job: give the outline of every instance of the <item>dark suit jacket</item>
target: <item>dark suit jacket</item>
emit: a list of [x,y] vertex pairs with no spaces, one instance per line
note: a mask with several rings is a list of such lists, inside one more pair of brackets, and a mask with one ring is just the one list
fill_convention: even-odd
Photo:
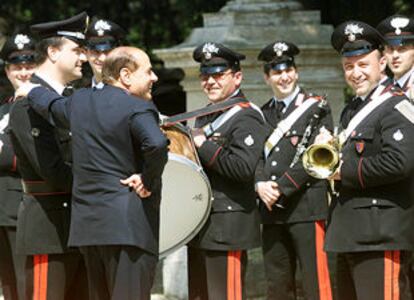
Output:
[[[71,226],[69,241],[70,246],[111,245],[125,245],[136,246],[153,253],[158,253],[159,220],[159,212],[162,171],[167,160],[167,141],[158,126],[158,112],[153,103],[132,96],[122,89],[107,85],[102,89],[81,89],[68,98],[64,98],[43,88],[35,88],[29,95],[33,106],[44,118],[49,119],[60,127],[71,128],[73,143],[73,167],[74,177]],[[135,173],[142,173],[144,184],[154,194],[148,199],[140,199],[135,192],[120,183],[120,179],[126,178]]]
[[0,156],[0,226],[16,226],[17,218],[17,213],[19,205],[22,199],[22,189],[20,176],[17,170],[17,162],[13,147],[10,140],[8,133],[9,128],[8,124],[9,112],[12,98],[4,100],[0,105],[0,127],[1,125],[0,139],[3,144]]
[[[197,236],[191,242],[189,246],[213,250],[226,250],[249,249],[260,245],[259,217],[255,199],[254,184],[254,172],[259,158],[263,149],[265,134],[264,120],[260,112],[248,105],[230,119],[222,126],[197,150],[205,171],[210,181],[214,199],[211,213],[205,225]],[[195,127],[202,127],[218,118],[224,112],[219,112],[196,120]]]
[[[413,198],[410,194],[410,177],[414,169],[414,125],[395,108],[397,104],[407,99],[402,92],[392,90],[393,96],[365,118],[356,128],[342,150],[343,158],[343,164],[341,170],[341,181],[337,188],[340,196],[333,201],[327,230],[325,247],[327,251],[338,252],[369,251],[398,250],[412,250],[414,243],[414,236],[413,231],[414,221]],[[345,111],[343,118],[347,115]]]
[[[290,223],[319,220],[326,219],[328,210],[327,187],[326,181],[322,180],[317,180],[307,174],[303,167],[302,160],[302,156],[292,168],[290,167],[309,122],[315,113],[320,115],[320,121],[314,123],[308,145],[312,144],[316,135],[319,133],[319,128],[323,126],[332,131],[333,127],[333,123],[329,107],[320,112],[318,108],[318,103],[315,103],[308,109],[292,127],[279,142],[266,159],[262,156],[256,171],[256,182],[272,180],[277,183],[282,193],[282,197],[278,200],[283,202],[285,209],[276,207],[270,212],[260,199],[260,210],[263,224],[282,223]],[[304,94],[304,100],[310,96],[301,91],[298,95],[290,104],[287,108],[281,119],[277,119],[276,115],[272,115],[272,99],[263,105],[262,109],[268,123],[271,127],[271,131],[275,128],[280,120],[289,116],[299,105],[296,101],[300,94]]]
[[[10,135],[18,161],[18,168],[23,181],[33,184],[46,184],[50,187],[47,193],[33,194],[25,193],[19,209],[17,229],[17,251],[26,255],[61,253],[67,251],[67,242],[69,230],[70,214],[70,192],[72,184],[72,173],[70,163],[70,135],[68,131],[57,130],[31,109],[27,99],[15,101],[10,112]],[[47,83],[34,75],[32,81],[40,84],[47,88],[52,89]]]

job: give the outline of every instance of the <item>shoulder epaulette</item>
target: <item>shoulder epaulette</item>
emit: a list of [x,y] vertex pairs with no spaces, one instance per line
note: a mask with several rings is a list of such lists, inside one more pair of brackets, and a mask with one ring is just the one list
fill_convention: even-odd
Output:
[[407,99],[400,102],[396,105],[393,107],[397,110],[406,118],[412,123],[414,124],[414,105]]

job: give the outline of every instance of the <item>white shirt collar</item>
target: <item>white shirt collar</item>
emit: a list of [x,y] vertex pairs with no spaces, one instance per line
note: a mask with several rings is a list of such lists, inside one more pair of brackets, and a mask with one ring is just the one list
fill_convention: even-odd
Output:
[[412,67],[412,68],[396,81],[402,89],[402,86],[403,88],[405,84],[410,77],[414,72],[414,67]]
[[65,88],[65,86],[58,82],[52,79],[46,77],[41,74],[36,73],[37,78],[38,77],[50,85],[58,94],[62,95],[63,91]]
[[93,88],[102,89],[104,87],[104,83],[101,81],[102,82],[97,82],[95,77],[96,76],[92,77],[92,81],[91,86]]
[[275,95],[273,98],[273,100],[271,105],[275,105],[276,101],[280,101],[284,102],[285,107],[284,107],[283,111],[286,111],[287,108],[291,103],[297,96],[299,94],[300,90],[299,86],[296,86],[295,90],[292,93],[286,97],[281,99],[277,99]]

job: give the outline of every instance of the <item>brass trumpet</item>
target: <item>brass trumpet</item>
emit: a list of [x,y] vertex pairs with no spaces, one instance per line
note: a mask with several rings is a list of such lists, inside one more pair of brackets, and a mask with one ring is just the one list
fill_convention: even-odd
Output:
[[339,166],[340,162],[340,154],[341,146],[337,137],[335,137],[331,142],[320,144],[312,144],[305,150],[303,154],[302,161],[305,171],[311,176],[318,179],[326,179],[333,175]]

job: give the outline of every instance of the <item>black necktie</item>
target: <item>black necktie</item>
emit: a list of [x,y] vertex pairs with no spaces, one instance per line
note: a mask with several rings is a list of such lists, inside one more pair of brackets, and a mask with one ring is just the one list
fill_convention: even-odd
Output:
[[344,116],[341,123],[342,123],[342,127],[345,128],[347,127],[350,121],[357,113],[363,105],[362,105],[364,101],[363,101],[361,97],[355,97],[349,105],[347,109],[347,111]]
[[73,86],[69,86],[65,87],[65,88],[62,93],[63,96],[67,97],[72,95],[74,91],[74,90]]
[[285,106],[285,105],[283,101],[276,101],[274,107],[274,115],[278,120],[282,118],[283,114],[283,110]]

